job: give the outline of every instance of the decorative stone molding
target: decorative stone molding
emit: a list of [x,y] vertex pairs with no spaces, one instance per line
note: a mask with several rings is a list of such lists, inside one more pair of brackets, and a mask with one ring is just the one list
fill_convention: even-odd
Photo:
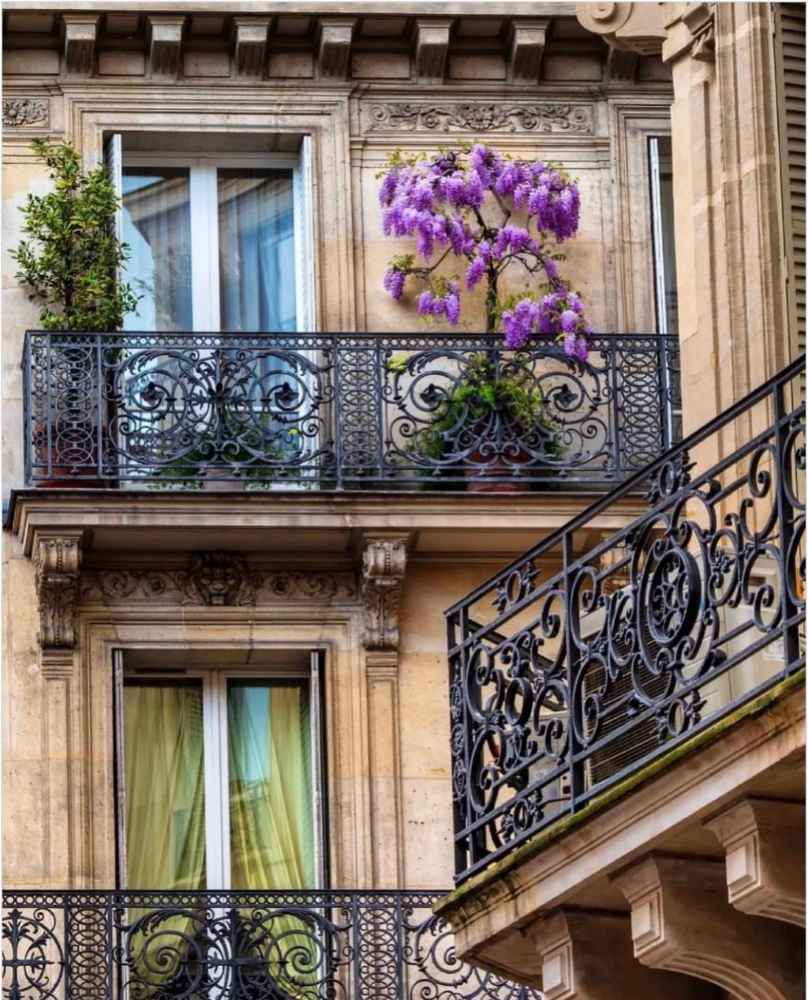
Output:
[[152,77],[176,79],[180,72],[183,32],[186,17],[182,16],[162,15],[148,15],[148,38],[149,66]]
[[805,804],[749,798],[742,801],[704,824],[719,840],[726,852],[725,864],[728,898],[731,905],[745,913],[805,926]]
[[635,958],[648,967],[681,973],[714,983],[738,1000],[789,1000],[798,996],[801,972],[799,933],[795,928],[741,913],[727,903],[724,864],[706,859],[661,857],[652,855],[614,877],[613,881],[631,904],[631,928]]
[[547,40],[547,33],[550,23],[549,17],[532,21],[521,21],[514,24],[511,45],[511,74],[514,82],[526,82],[537,83],[540,76],[542,62]]
[[93,74],[95,67],[95,50],[99,16],[95,16],[80,14],[63,14],[62,18],[64,25],[64,52],[66,72],[70,75],[88,77]]
[[356,18],[320,18],[319,73],[322,78],[341,80],[347,79],[350,65],[351,46],[354,27],[356,22]]
[[662,50],[663,61],[671,63],[689,54],[693,59],[708,62],[715,61],[715,3],[696,3],[674,4],[675,13],[665,23],[667,34]]
[[3,100],[3,125],[7,127],[49,127],[49,103],[48,99],[30,98],[8,98]]
[[542,973],[542,994],[546,1000],[619,1000],[623,997],[652,997],[657,1000],[706,1000],[703,984],[667,972],[649,969],[635,961],[632,953],[630,920],[626,914],[568,909],[562,909],[536,922],[527,931],[539,954]]
[[74,648],[76,640],[75,620],[79,586],[82,531],[41,531],[36,534],[34,541],[33,559],[35,564],[35,584],[38,597],[40,622],[39,643],[44,655],[56,651],[63,653]]
[[[189,606],[259,606],[283,601],[330,604],[357,602],[358,586],[354,574],[349,572],[283,571],[252,566],[228,554],[206,553],[193,556],[189,569],[148,568],[140,569],[94,569],[82,571],[80,583],[80,603],[87,605],[140,604],[144,603]],[[227,560],[237,560],[228,565]]]
[[367,131],[385,130],[411,132],[517,132],[566,133],[588,135],[593,133],[593,110],[590,104],[520,103],[497,104],[489,103],[451,103],[431,104],[391,102],[387,103],[373,103],[366,106],[364,115]]
[[363,641],[367,649],[397,651],[399,640],[398,615],[401,592],[406,569],[408,536],[397,533],[366,533],[364,538],[362,591],[365,603],[365,627]]
[[442,82],[444,78],[450,38],[451,20],[419,20],[416,23],[415,54],[415,65],[416,75],[419,83]]
[[267,42],[270,26],[270,19],[265,17],[238,16],[234,18],[235,44],[235,58],[236,68],[239,76],[259,79],[263,77],[266,58]]
[[666,37],[663,4],[658,2],[638,3],[627,2],[619,3],[595,3],[585,2],[576,4],[576,16],[580,24],[589,31],[600,36],[612,47],[642,55],[660,54]]

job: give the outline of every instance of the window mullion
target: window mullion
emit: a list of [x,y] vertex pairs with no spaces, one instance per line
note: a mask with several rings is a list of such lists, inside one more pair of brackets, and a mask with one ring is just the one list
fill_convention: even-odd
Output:
[[228,888],[230,871],[229,860],[229,829],[227,817],[226,704],[222,704],[226,697],[225,683],[217,672],[211,671],[204,674],[203,688],[204,710],[205,827],[207,888],[213,890]]
[[193,313],[194,329],[201,332],[217,332],[220,326],[218,258],[218,203],[216,167],[211,165],[193,165],[190,169]]

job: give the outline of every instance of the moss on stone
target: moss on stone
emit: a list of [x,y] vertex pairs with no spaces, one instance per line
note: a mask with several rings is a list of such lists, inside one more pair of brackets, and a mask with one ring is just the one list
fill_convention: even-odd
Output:
[[432,910],[444,917],[467,901],[469,897],[502,879],[505,875],[569,832],[607,809],[616,802],[668,769],[688,755],[713,743],[728,731],[742,722],[759,715],[802,685],[805,680],[805,666],[799,671],[728,714],[670,751],[651,762],[593,799],[579,811],[559,819],[437,902]]

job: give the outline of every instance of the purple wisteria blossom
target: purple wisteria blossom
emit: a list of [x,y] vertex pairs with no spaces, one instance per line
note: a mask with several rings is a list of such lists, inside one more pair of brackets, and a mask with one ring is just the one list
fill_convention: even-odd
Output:
[[[502,331],[507,348],[518,350],[536,336],[556,337],[568,355],[584,361],[589,330],[580,298],[560,277],[554,247],[576,235],[580,217],[580,195],[576,184],[563,170],[546,162],[511,159],[480,143],[468,150],[450,151],[431,157],[404,158],[399,152],[392,157],[378,189],[385,236],[414,238],[420,262],[409,256],[392,260],[384,277],[384,288],[396,301],[402,297],[408,276],[427,284],[417,297],[418,313],[425,317],[442,318],[454,326],[461,320],[460,280],[469,291],[485,280],[488,290],[486,302],[488,332]],[[520,267],[534,286],[521,297],[500,301],[498,283],[505,269]],[[461,269],[451,276],[451,258],[461,260]]]

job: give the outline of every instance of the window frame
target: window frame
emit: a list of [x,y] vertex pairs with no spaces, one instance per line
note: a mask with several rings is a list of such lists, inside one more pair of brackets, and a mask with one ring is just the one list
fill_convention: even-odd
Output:
[[128,670],[120,664],[115,725],[117,809],[120,858],[119,882],[122,888],[127,888],[126,853],[126,789],[123,744],[124,710],[124,690],[128,680],[140,683],[193,680],[200,680],[202,686],[205,855],[206,891],[226,891],[231,888],[228,751],[227,693],[229,680],[242,679],[266,683],[295,681],[307,684],[309,697],[312,816],[314,836],[314,891],[326,886],[327,843],[323,805],[324,785],[324,744],[325,736],[321,707],[321,677],[317,662],[318,653],[312,652],[310,668],[225,667],[173,668],[168,663],[164,668]]
[[124,144],[119,161],[121,192],[123,172],[132,167],[159,167],[188,169],[192,259],[191,268],[193,332],[227,333],[221,329],[217,169],[288,169],[292,170],[293,232],[296,285],[296,333],[313,332],[314,296],[312,200],[310,143],[304,135],[298,154],[270,152],[231,154],[220,153],[185,154],[135,151],[127,152]]

